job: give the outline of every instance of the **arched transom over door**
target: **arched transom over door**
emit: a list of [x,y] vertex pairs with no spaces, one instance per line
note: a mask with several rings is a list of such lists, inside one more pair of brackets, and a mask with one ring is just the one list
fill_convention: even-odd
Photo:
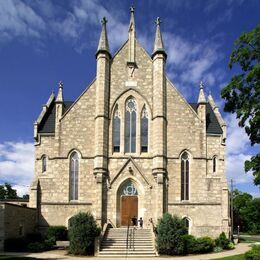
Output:
[[121,225],[122,226],[127,226],[128,224],[132,225],[131,219],[134,217],[138,218],[138,192],[136,188],[134,183],[130,180],[127,180],[123,185],[120,190],[120,194],[119,192],[120,197]]

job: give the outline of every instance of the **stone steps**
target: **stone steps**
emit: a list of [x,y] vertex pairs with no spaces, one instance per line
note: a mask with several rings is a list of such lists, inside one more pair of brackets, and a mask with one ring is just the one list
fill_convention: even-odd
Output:
[[148,257],[152,257],[156,256],[156,252],[153,245],[153,241],[151,231],[147,229],[135,229],[135,230],[131,227],[129,231],[130,235],[134,233],[134,240],[128,241],[128,249],[127,246],[127,228],[112,228],[108,229],[106,233],[100,246],[99,256],[110,257],[144,257],[142,258]]

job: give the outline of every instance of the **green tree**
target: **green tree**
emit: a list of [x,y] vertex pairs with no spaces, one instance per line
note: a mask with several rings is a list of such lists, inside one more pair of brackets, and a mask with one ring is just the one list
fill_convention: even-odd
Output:
[[4,185],[0,185],[0,199],[14,199],[19,198],[17,194],[17,191],[16,190],[12,188],[11,184],[5,183]]
[[259,233],[260,231],[260,198],[254,198],[249,194],[248,193],[239,191],[236,189],[233,193],[234,225],[235,229],[239,224],[241,231],[255,233]]
[[[260,140],[260,63],[259,65],[260,57],[260,25],[258,25],[250,32],[241,34],[239,38],[235,42],[235,48],[232,52],[230,57],[229,64],[231,70],[235,64],[239,65],[237,74],[233,76],[229,84],[222,89],[221,95],[226,101],[224,109],[227,112],[236,113],[236,115],[239,120],[239,126],[244,128],[249,137],[252,146],[255,144],[259,144]],[[254,181],[255,185],[260,185],[260,154],[258,153],[249,160],[245,162],[245,172],[252,171],[254,176]]]

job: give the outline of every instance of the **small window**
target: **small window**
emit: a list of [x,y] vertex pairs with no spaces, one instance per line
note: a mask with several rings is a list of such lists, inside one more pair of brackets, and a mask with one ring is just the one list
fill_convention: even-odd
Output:
[[72,200],[78,200],[78,187],[79,169],[79,159],[78,154],[77,152],[73,152],[71,155],[70,160],[70,175],[69,182],[70,180],[69,191],[69,199]]
[[42,172],[45,172],[47,169],[47,160],[45,154],[42,158]]
[[146,107],[144,107],[142,111],[141,118],[141,152],[148,152],[148,113],[146,109]]
[[132,97],[131,97],[126,101],[125,114],[125,153],[135,153],[136,151],[136,117],[137,107],[136,100]]
[[217,159],[215,155],[213,158],[213,173],[216,173],[217,161]]
[[181,200],[189,200],[189,157],[187,152],[185,152],[182,154],[181,161]]
[[189,233],[190,223],[189,219],[186,217],[184,219],[183,217],[184,224],[187,230],[187,233]]
[[117,106],[114,113],[113,122],[113,152],[120,152],[120,124],[121,126],[120,114]]

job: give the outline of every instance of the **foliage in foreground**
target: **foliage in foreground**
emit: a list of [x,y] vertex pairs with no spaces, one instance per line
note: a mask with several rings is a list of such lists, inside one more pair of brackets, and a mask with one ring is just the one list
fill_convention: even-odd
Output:
[[237,228],[238,224],[240,227],[240,231],[245,232],[250,232],[248,233],[255,234],[260,233],[260,198],[253,198],[250,194],[236,190],[235,189],[233,193],[234,223],[234,228]]
[[[244,127],[246,132],[248,135],[252,145],[260,143],[260,101],[259,103],[260,97],[260,25],[257,25],[253,30],[247,33],[243,33],[235,42],[235,48],[231,54],[229,64],[230,70],[236,64],[238,64],[240,69],[238,74],[233,76],[229,84],[222,89],[221,94],[226,101],[224,109],[227,112],[236,113],[236,115],[239,120],[239,126]],[[252,171],[255,185],[260,185],[260,154],[258,153],[249,160],[245,162],[245,172]]]
[[259,260],[260,258],[260,245],[254,245],[252,249],[249,251],[245,253],[245,259],[248,260]]
[[158,224],[157,227],[157,247],[160,254],[175,255],[181,255],[185,254],[185,241],[183,237],[187,233],[187,229],[185,226],[184,222],[179,218],[168,213],[165,213],[161,219],[160,219]]
[[86,213],[79,213],[71,218],[70,221],[69,236],[70,244],[69,251],[71,254],[78,255],[88,255],[93,254],[94,250],[94,243],[95,237],[99,235],[101,230],[100,229],[97,225],[95,220],[92,214],[88,212]]
[[49,228],[48,226],[47,234],[47,238],[49,239],[54,238],[56,242],[57,241],[66,241],[68,237],[67,234],[67,228],[64,226],[50,226]]
[[212,252],[214,247],[214,241],[209,237],[204,237],[196,238],[193,236],[187,234],[187,229],[185,226],[184,221],[176,216],[173,216],[167,213],[159,221],[157,228],[157,248],[160,254],[175,255],[180,255],[200,253],[205,253]]

